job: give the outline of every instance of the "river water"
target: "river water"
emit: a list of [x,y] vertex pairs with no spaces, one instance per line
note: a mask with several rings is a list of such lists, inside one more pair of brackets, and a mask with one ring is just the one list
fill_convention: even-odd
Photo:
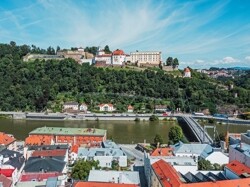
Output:
[[[168,134],[170,127],[177,123],[173,121],[163,121],[155,122],[143,121],[139,122],[129,121],[57,121],[21,120],[4,119],[0,119],[0,131],[14,135],[16,139],[20,140],[24,140],[28,136],[29,132],[36,128],[44,126],[65,127],[71,127],[94,128],[107,129],[107,138],[112,138],[115,142],[120,143],[135,143],[142,142],[146,139],[146,142],[152,142],[156,134],[160,134],[166,144],[168,141]],[[246,132],[250,127],[245,125],[230,125],[229,130],[236,133]],[[216,127],[219,133],[226,131],[226,125],[222,125],[218,124]],[[209,129],[208,131],[212,136],[212,130]]]

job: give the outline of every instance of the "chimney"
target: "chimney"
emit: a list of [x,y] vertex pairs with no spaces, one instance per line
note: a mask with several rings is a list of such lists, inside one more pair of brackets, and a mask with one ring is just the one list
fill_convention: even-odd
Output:
[[161,147],[160,146],[160,143],[158,141],[157,143],[157,148]]

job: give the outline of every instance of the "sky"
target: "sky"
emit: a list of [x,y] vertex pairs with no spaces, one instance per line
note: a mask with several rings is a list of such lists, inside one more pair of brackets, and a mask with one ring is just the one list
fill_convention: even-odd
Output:
[[190,1],[186,0],[24,0],[0,0],[0,43],[8,43],[13,40],[19,45],[26,44],[30,45],[33,44],[43,48],[60,46],[62,48],[96,46],[103,47],[108,44],[111,50],[121,49],[128,53],[138,50],[141,51],[161,51],[163,62],[169,56],[178,58],[180,63],[180,69],[188,66],[195,68],[224,67],[250,67],[250,0],[194,0]]

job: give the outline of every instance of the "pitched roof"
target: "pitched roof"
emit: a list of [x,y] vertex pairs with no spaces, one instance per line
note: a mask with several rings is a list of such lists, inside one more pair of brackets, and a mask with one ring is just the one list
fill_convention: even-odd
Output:
[[60,156],[64,156],[66,155],[66,151],[68,150],[64,149],[59,149],[57,150],[37,150],[32,153],[32,157],[37,157],[41,156],[46,157],[53,156],[51,157]]
[[190,72],[190,69],[188,67],[184,69],[184,72]]
[[77,135],[84,136],[82,135],[91,136],[103,136],[105,135],[107,130],[92,128],[75,128],[57,127],[48,127],[44,126],[46,127],[40,127],[35,129],[28,134],[33,135],[33,134],[38,135],[57,135],[74,136],[79,136]]
[[140,183],[139,172],[137,171],[116,171],[108,170],[110,171],[102,170],[91,170],[89,174],[88,181],[97,182],[107,182],[107,183],[112,181],[114,183],[132,184],[134,184],[139,185]]
[[138,185],[132,184],[125,184],[109,183],[93,182],[77,182],[72,186],[77,187],[138,187]]
[[113,51],[113,55],[125,55],[124,51],[122,50],[116,49],[118,50]]
[[48,172],[62,172],[63,169],[66,163],[64,161],[54,157],[53,158],[47,157],[39,158],[41,157],[30,157],[26,163],[25,168],[24,166],[24,171],[27,172],[41,172],[42,170]]
[[0,168],[0,174],[5,176],[8,177],[12,177],[12,173],[13,173],[15,169],[4,169]]
[[21,176],[20,180],[21,182],[26,181],[33,181],[35,179],[38,181],[43,181],[44,179],[48,179],[50,177],[56,177],[62,175],[61,173],[55,172],[50,172],[48,173],[23,173]]
[[71,152],[73,152],[77,154],[78,152],[78,150],[79,146],[77,145],[73,145],[71,148]]
[[0,144],[3,145],[7,146],[12,143],[16,140],[13,136],[13,135],[6,134],[2,132],[0,132]]
[[177,187],[181,185],[182,183],[182,182],[179,177],[179,175],[175,169],[168,163],[162,160],[160,160],[156,162],[152,165],[153,170],[158,178],[162,185],[162,186],[166,187],[170,187],[174,186]]
[[49,136],[44,135],[46,136],[41,136],[37,135],[39,136],[30,136],[25,139],[25,144],[28,145],[50,145],[52,140],[52,138],[53,137]]
[[113,107],[113,104],[109,104],[111,103],[107,104],[100,104],[99,107],[104,107],[102,106],[108,105],[109,107]]
[[9,165],[11,165],[13,167],[18,169],[18,170],[23,166],[25,158],[24,160],[24,158],[22,154],[18,152],[6,149],[5,149],[1,151],[0,150],[0,155],[3,155],[4,158],[9,158],[8,161],[4,162],[4,164]]
[[134,109],[134,107],[130,105],[129,104],[128,109]]
[[3,187],[10,187],[12,183],[12,181],[3,175],[0,175],[0,182],[1,182]]
[[173,151],[172,153],[173,149],[171,148],[156,148],[151,154],[151,156],[173,156]]
[[236,160],[233,161],[226,165],[226,167],[239,176],[243,175],[241,174],[246,174],[250,175],[250,168],[248,167]]
[[79,105],[79,103],[77,102],[72,101],[68,102],[65,102],[64,105]]

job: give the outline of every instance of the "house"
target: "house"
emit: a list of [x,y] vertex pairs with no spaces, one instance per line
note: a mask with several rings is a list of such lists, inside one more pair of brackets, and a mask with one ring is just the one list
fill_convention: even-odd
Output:
[[128,114],[129,113],[133,113],[134,109],[134,107],[130,105],[129,105],[127,109]]
[[183,77],[186,78],[191,78],[191,72],[189,68],[187,66],[184,70],[184,74]]
[[100,103],[99,108],[100,111],[111,112],[115,111],[115,109],[113,105],[114,104],[101,104]]
[[62,157],[30,157],[26,162],[25,166],[23,170],[26,173],[40,173],[55,172],[62,173],[66,174],[67,172],[66,162],[63,160],[66,158]]
[[211,164],[215,164],[224,165],[229,163],[229,157],[220,151],[214,151],[206,157],[203,159],[210,161]]
[[240,138],[242,143],[245,143],[250,145],[250,130],[246,130],[248,131],[245,133],[241,133],[241,137]]
[[13,135],[4,133],[5,132],[0,132],[0,145],[2,145],[6,147],[7,149],[12,150],[16,150],[16,140]]
[[75,182],[73,186],[74,187],[138,187],[137,185],[131,184],[119,184],[110,182],[106,183],[102,182]]
[[123,50],[122,50],[116,49],[118,50],[113,51],[112,56],[112,65],[124,65],[124,64],[126,60],[126,55]]
[[240,143],[238,144],[234,144],[229,146],[229,162],[233,162],[231,161],[236,160],[249,167],[250,167],[250,145],[245,143]]
[[153,156],[173,156],[173,149],[171,148],[156,148],[151,154],[150,156],[152,157]]
[[86,128],[75,128],[53,127],[41,127],[36,129],[35,129],[29,133],[29,137],[27,137],[25,141],[26,145],[41,145],[62,144],[68,144],[72,146],[75,145],[84,145],[89,147],[96,146],[100,145],[102,141],[106,141],[106,136],[107,130]]
[[231,187],[248,186],[250,183],[250,178],[246,178],[236,179],[231,180],[226,177],[223,172],[199,172],[195,174],[188,172],[186,174],[177,172],[171,165],[163,160],[159,160],[152,165],[151,170],[152,170],[149,181],[148,186],[153,187],[208,187]]
[[65,102],[63,105],[63,110],[65,111],[69,109],[75,111],[76,111],[80,108],[77,107],[79,106],[78,102]]
[[1,162],[0,169],[0,174],[4,175],[12,180],[13,185],[14,184],[19,180],[21,173],[22,170],[24,166],[24,162],[25,160],[23,156],[23,155],[18,152],[6,149],[0,151],[0,164]]
[[250,177],[250,168],[248,167],[236,160],[235,160],[231,162],[224,167],[225,171],[225,174],[227,178],[232,179],[236,179]]
[[113,161],[117,161],[119,166],[122,167],[127,167],[127,156],[123,150],[115,148],[80,148],[82,147],[78,148],[78,159],[92,160],[99,161],[99,166],[101,167],[105,167],[110,168],[112,167],[112,163]]
[[200,157],[205,159],[207,156],[213,152],[213,148],[208,144],[185,144],[181,141],[177,143],[176,144],[171,146],[173,149],[173,153],[175,156],[188,157],[192,157],[196,159],[197,161],[199,157]]
[[126,184],[134,184],[138,186],[140,186],[140,181],[139,172],[137,171],[126,171],[102,170],[90,170],[89,176],[88,179],[89,182],[104,182],[109,183],[107,182]]
[[163,113],[169,110],[167,105],[155,105],[155,112],[158,113]]
[[82,103],[79,108],[81,112],[85,112],[86,113],[88,108],[86,104],[84,103]]

